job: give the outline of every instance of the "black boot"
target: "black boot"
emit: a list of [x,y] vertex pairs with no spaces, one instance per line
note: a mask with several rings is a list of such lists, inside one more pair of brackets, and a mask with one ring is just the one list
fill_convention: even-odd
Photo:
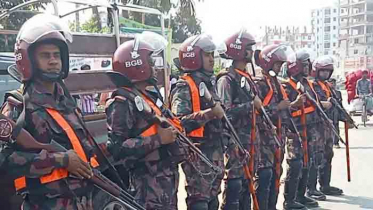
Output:
[[307,207],[295,201],[296,193],[297,195],[297,190],[301,172],[302,172],[302,164],[303,164],[301,160],[287,160],[288,166],[288,168],[286,174],[286,178],[284,184],[284,196],[285,202],[284,200],[283,206],[284,210],[307,210]]
[[296,201],[308,207],[318,207],[319,205],[317,201],[311,198],[304,196],[298,196],[296,199]]
[[249,188],[249,181],[247,179],[243,179],[245,180],[242,180],[242,190],[240,194],[239,204],[239,208],[240,210],[244,210],[251,209],[251,194]]
[[296,201],[308,207],[316,207],[318,206],[318,202],[313,199],[306,197],[305,194],[307,186],[308,178],[308,170],[307,168],[303,168],[302,171],[302,176],[298,185],[298,189]]
[[309,197],[319,201],[325,201],[326,199],[326,195],[319,191],[315,189],[308,189],[307,192],[306,196],[307,195]]
[[289,202],[285,201],[283,205],[283,209],[286,210],[308,210],[308,208],[304,205],[295,201],[291,201]]
[[295,201],[295,197],[296,193],[297,185],[298,182],[291,182],[285,181],[284,188],[284,196],[285,200],[283,204],[283,206],[284,210],[307,210],[307,207],[302,204]]
[[322,187],[320,188],[321,192],[322,192],[326,195],[336,196],[341,195],[343,194],[343,190],[336,187],[329,186],[327,187]]
[[255,182],[255,186],[257,198],[258,199],[259,209],[264,210],[268,210],[268,205],[270,189],[271,181],[273,177],[273,170],[270,168],[263,168],[258,170]]
[[223,202],[221,208],[223,210],[239,210],[239,204],[240,194],[242,190],[242,180],[241,178],[238,178],[234,179],[229,179],[226,181],[225,188],[223,194]]

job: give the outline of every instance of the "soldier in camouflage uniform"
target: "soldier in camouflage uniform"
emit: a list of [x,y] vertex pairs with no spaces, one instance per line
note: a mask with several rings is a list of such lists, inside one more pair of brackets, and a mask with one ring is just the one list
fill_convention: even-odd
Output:
[[[171,93],[171,107],[174,114],[181,119],[181,123],[187,134],[205,155],[216,165],[223,168],[223,143],[225,136],[221,119],[224,113],[216,93],[215,82],[215,78],[213,74],[214,60],[214,51],[216,47],[209,36],[203,34],[191,37],[184,41],[179,50],[179,57],[181,67],[186,74],[180,78],[176,85]],[[223,173],[217,174],[215,179],[203,176],[199,173],[207,173],[207,167],[199,160],[192,163],[188,162],[183,162],[182,167],[186,177],[187,205],[189,210],[217,210],[219,205],[218,195],[221,191],[220,187],[223,177]],[[205,97],[205,89],[198,88],[206,86],[208,90],[211,94],[213,99]]]
[[259,96],[262,101],[265,109],[272,121],[277,127],[277,136],[280,137],[278,142],[275,141],[272,130],[268,125],[267,121],[260,120],[264,118],[259,118],[258,123],[258,127],[260,135],[259,154],[260,154],[259,158],[258,169],[256,175],[255,187],[259,202],[260,210],[276,210],[277,201],[279,190],[279,183],[282,172],[281,166],[285,149],[285,142],[283,138],[285,137],[285,125],[287,117],[286,110],[289,109],[290,103],[285,92],[276,77],[280,71],[283,64],[287,61],[287,57],[294,54],[294,52],[291,48],[281,45],[268,45],[260,51],[257,49],[255,59],[256,64],[262,68],[262,76],[257,82]]
[[[12,177],[16,178],[15,185],[17,192],[23,195],[24,200],[22,209],[27,210],[56,209],[87,209],[92,210],[92,195],[93,185],[83,178],[89,178],[93,175],[88,163],[83,160],[83,156],[87,159],[93,156],[93,149],[82,126],[80,117],[75,112],[76,105],[71,96],[67,93],[62,80],[67,77],[69,68],[69,58],[67,42],[72,40],[69,31],[60,23],[58,18],[48,15],[38,15],[25,22],[18,35],[16,45],[17,68],[21,74],[25,88],[24,95],[25,101],[23,114],[21,114],[19,126],[24,126],[33,137],[42,143],[49,143],[52,139],[66,148],[68,152],[50,153],[45,150],[30,152],[10,144],[0,152],[0,166],[9,172]],[[69,133],[75,135],[74,147],[79,144],[83,149],[79,152],[73,150],[73,144],[67,133],[60,125],[61,120],[56,120],[55,115],[61,116],[70,128]],[[64,176],[69,173],[75,177]]]
[[[334,155],[333,150],[333,143],[335,136],[329,127],[325,123],[323,136],[325,144],[323,159],[319,164],[315,170],[310,171],[310,177],[309,179],[307,195],[311,197],[320,198],[321,194],[325,200],[326,198],[324,192],[328,195],[340,195],[344,192],[340,189],[335,187],[330,186],[331,176],[331,168],[332,159]],[[315,78],[314,85],[315,90],[319,97],[321,103],[326,113],[330,119],[334,119],[334,114],[337,110],[330,101],[330,98],[333,97],[330,87],[327,81],[332,75],[334,69],[333,65],[333,61],[332,57],[328,56],[323,56],[316,59],[313,64],[313,70]],[[317,181],[317,177],[319,177],[319,181],[320,187],[321,192],[316,189]]]
[[[320,121],[316,113],[315,109],[306,98],[306,96],[299,93],[297,89],[297,83],[300,82],[310,94],[312,97],[317,98],[316,94],[310,85],[312,82],[306,79],[310,70],[310,56],[308,52],[304,50],[299,50],[294,57],[287,62],[287,73],[290,78],[285,84],[285,89],[291,103],[291,113],[294,121],[300,133],[306,128],[307,134],[308,155],[309,159],[306,168],[303,159],[304,155],[301,140],[293,133],[295,131],[287,133],[288,139],[286,143],[287,154],[286,158],[288,167],[286,175],[284,190],[284,209],[288,210],[293,209],[308,209],[304,206],[318,206],[318,203],[314,200],[305,196],[308,179],[309,168],[308,168],[314,158],[314,156],[317,145],[320,146],[320,142],[322,143],[320,128],[321,130]],[[301,122],[301,106],[305,107],[305,112],[307,125],[304,127]]]
[[[5,171],[0,171],[0,175],[2,178],[0,181],[0,186],[2,190],[0,196],[0,203],[12,209],[20,209],[20,205],[23,200],[21,196],[17,195],[14,186],[14,180],[9,177]],[[10,91],[5,93],[4,102],[1,108],[1,113],[8,117],[14,121],[17,121],[18,117],[22,111],[23,106],[22,103],[23,98],[22,94],[23,90],[23,84],[19,89]],[[5,143],[0,142],[0,148],[6,147]]]
[[[125,166],[130,172],[130,188],[134,191],[135,199],[147,209],[152,210],[177,210],[177,195],[179,180],[178,164],[182,155],[181,149],[175,141],[176,137],[176,130],[170,127],[165,129],[155,122],[156,116],[161,117],[163,112],[162,100],[160,94],[145,90],[149,86],[155,86],[157,82],[152,55],[158,53],[164,49],[165,45],[158,45],[155,43],[163,43],[157,39],[165,39],[158,34],[150,34],[151,41],[143,36],[136,37],[136,39],[124,43],[115,51],[113,59],[113,70],[118,73],[112,76],[113,81],[121,88],[112,93],[112,97],[107,103],[106,113],[107,115],[110,136],[113,144],[109,149],[116,160]],[[130,80],[126,85],[126,78]],[[133,83],[133,87],[131,87],[130,83]]]
[[[250,62],[252,62],[253,50],[253,45],[255,45],[255,40],[253,36],[245,31],[243,30],[238,33],[236,33],[229,37],[225,42],[227,48],[227,52],[221,56],[233,60],[232,66],[226,70],[219,71],[217,86],[218,94],[229,118],[234,126],[243,146],[249,151],[250,143],[252,124],[252,118],[254,102],[256,102],[257,107],[260,107],[261,102],[257,96],[252,97],[253,94],[240,87],[241,79],[246,79],[242,74],[247,74],[246,65]],[[235,145],[229,143],[226,153],[226,165],[225,188],[223,194],[223,199],[222,210],[226,210],[251,209],[251,201],[248,183],[244,175],[244,170],[241,165],[242,157],[237,156],[237,151]],[[258,132],[256,136],[259,137]]]

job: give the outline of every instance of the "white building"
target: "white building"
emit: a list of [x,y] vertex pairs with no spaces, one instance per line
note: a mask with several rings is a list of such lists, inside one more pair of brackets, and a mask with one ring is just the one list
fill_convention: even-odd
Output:
[[340,20],[341,24],[340,43],[340,55],[342,60],[341,65],[344,69],[346,73],[353,71],[357,69],[373,69],[373,0],[341,0],[340,4],[341,10]]
[[323,8],[312,10],[312,21],[311,19],[312,30],[315,36],[315,41],[314,45],[316,49],[317,56],[328,55],[337,55],[338,51],[339,31],[339,11],[338,7],[323,7]]

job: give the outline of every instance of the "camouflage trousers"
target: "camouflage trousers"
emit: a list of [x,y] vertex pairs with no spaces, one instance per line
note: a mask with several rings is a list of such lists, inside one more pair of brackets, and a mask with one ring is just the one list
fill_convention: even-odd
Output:
[[34,196],[27,196],[22,205],[22,210],[93,210],[93,201],[92,192],[87,192],[87,196],[78,197],[70,198],[48,198],[41,196],[36,196],[39,198],[34,198]]
[[[321,163],[321,160],[315,160],[316,155],[319,154],[323,154],[325,149],[325,142],[323,137],[324,135],[324,130],[323,125],[324,124],[320,123],[319,124],[315,124],[311,126],[307,126],[307,130],[308,154],[310,161],[316,163],[316,162]],[[303,157],[303,151],[301,141],[303,141],[298,138],[298,136],[293,133],[287,133],[286,149],[287,157],[285,157],[289,160],[302,159]],[[302,129],[300,126],[299,131],[301,135],[302,133]]]
[[[242,165],[242,164],[246,164],[248,166],[249,160],[245,160],[239,153],[237,149],[236,145],[230,145],[227,149],[225,153],[225,179],[224,177],[225,186],[223,194],[223,202],[221,208],[223,210],[230,210],[247,209],[251,208],[251,200],[249,188],[249,180],[246,179]],[[247,150],[248,150],[247,146],[243,145]]]
[[142,205],[148,210],[177,210],[177,196],[179,181],[179,175],[178,168],[177,164],[172,165],[168,168],[162,168],[162,170],[150,173],[143,173],[136,169],[135,172],[131,172],[130,183],[130,187],[135,193],[135,198],[138,203]]
[[224,170],[223,149],[221,146],[214,146],[201,144],[199,148],[206,156],[210,160],[216,165],[222,169],[223,169],[222,173],[218,174],[213,174],[210,168],[199,159],[193,162],[187,161],[183,162],[181,166],[185,175],[186,181],[186,185],[185,187],[187,194],[186,202],[188,206],[188,208],[195,203],[201,201],[209,202],[217,198],[217,197],[221,192],[221,184],[224,174]]
[[[276,209],[280,179],[282,174],[282,163],[284,156],[284,149],[282,145],[278,148],[272,135],[268,132],[264,130],[261,130],[260,133],[259,158],[258,168],[254,179],[255,179],[254,183],[260,209]],[[278,162],[280,164],[275,164]],[[278,154],[275,153],[278,152]]]

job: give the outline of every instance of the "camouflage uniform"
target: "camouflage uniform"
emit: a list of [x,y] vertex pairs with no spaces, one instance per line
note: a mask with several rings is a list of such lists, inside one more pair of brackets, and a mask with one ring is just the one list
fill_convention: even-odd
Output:
[[[337,138],[329,126],[325,124],[324,127],[324,136],[323,134],[324,142],[324,149],[323,158],[319,165],[318,170],[314,172],[310,178],[308,187],[311,189],[316,189],[317,175],[319,176],[319,183],[321,187],[329,187],[331,179],[331,171],[332,167],[331,165],[334,154],[333,150],[333,146],[334,138]],[[321,87],[316,79],[314,83],[315,90],[321,101],[327,101],[328,97],[325,91]],[[334,121],[332,122],[339,121],[339,116],[335,114],[339,112],[335,106],[332,106],[331,108],[325,111],[328,117]],[[326,82],[322,82],[327,86],[330,85]],[[339,131],[339,126],[335,128]],[[345,119],[340,118],[344,121]]]
[[[316,110],[307,114],[306,115],[306,122],[308,149],[308,153],[309,161],[307,167],[302,170],[303,160],[303,152],[302,147],[300,141],[297,136],[293,133],[288,133],[288,141],[286,142],[287,152],[287,160],[288,168],[285,183],[285,192],[284,194],[285,200],[293,200],[296,192],[299,199],[304,197],[308,181],[309,172],[309,168],[321,160],[316,160],[316,154],[323,154],[324,144],[322,137],[323,133],[323,126],[321,122],[320,124],[320,119],[317,115]],[[287,82],[285,88],[288,95],[290,101],[295,101],[299,93]],[[317,97],[311,89],[308,83],[308,79],[302,79],[301,82],[306,90],[313,98]],[[292,117],[300,133],[302,133],[303,128],[301,124],[301,117],[300,116],[296,117]],[[305,106],[309,106],[310,102],[306,101]],[[293,109],[290,111],[296,111],[299,109]],[[298,187],[294,190],[294,185]],[[290,189],[286,189],[287,186]]]
[[[277,110],[277,105],[285,98],[282,95],[279,82],[264,74],[257,83],[260,99],[264,102],[270,91],[270,88],[266,80],[269,79],[273,94],[268,105],[263,104],[267,113],[275,126],[278,126],[278,119],[280,118],[282,123],[281,132],[281,139],[279,139],[281,146],[279,149],[281,150],[280,158],[278,160],[275,156],[276,149],[278,148],[272,133],[262,120],[260,117],[257,122],[260,135],[260,141],[259,152],[260,156],[258,166],[258,170],[256,176],[256,181],[255,185],[260,207],[260,209],[266,210],[267,209],[272,210],[276,208],[278,193],[276,190],[276,178],[280,179],[282,172],[281,164],[283,160],[285,148],[284,143],[286,123],[286,113]],[[280,161],[280,174],[276,174],[276,162]]]
[[[212,107],[211,101],[207,101],[204,97],[200,97],[201,111],[193,113],[191,99],[192,101],[191,92],[189,86],[184,79],[180,79],[177,83],[171,94],[171,103],[172,111],[176,116],[181,118],[181,123],[187,133],[203,126],[205,127],[204,131],[203,138],[192,138],[193,142],[198,144],[199,149],[216,165],[222,168],[224,167],[223,154],[223,141],[227,139],[224,134],[223,128],[221,120],[211,120],[204,114],[204,110]],[[188,162],[183,162],[182,167],[186,177],[186,185],[187,197],[186,201],[189,209],[195,210],[198,209],[202,209],[217,210],[219,205],[218,196],[221,191],[221,182],[223,178],[223,173],[217,175],[215,179],[211,177],[201,176],[199,172],[206,172],[210,171],[205,164],[198,160],[192,163]],[[218,99],[214,86],[215,82],[215,77],[204,72],[197,71],[190,74],[198,88],[201,82],[204,82],[212,95],[216,102]]]
[[[106,111],[109,129],[109,134],[113,143],[109,150],[117,161],[130,171],[130,188],[135,194],[135,199],[147,209],[152,210],[177,210],[177,196],[179,180],[178,166],[179,160],[175,157],[179,151],[179,146],[175,143],[162,146],[160,136],[156,134],[148,136],[139,135],[152,125],[149,114],[139,111],[135,103],[134,99],[137,95],[128,91],[123,93],[124,89],[120,89],[112,94],[112,98],[107,103]],[[146,93],[152,100],[156,101],[157,97],[153,96],[150,92]]]
[[[14,186],[13,179],[7,175],[6,171],[0,171],[0,175],[2,178],[0,181],[0,186],[2,190],[0,197],[0,202],[2,205],[7,206],[13,210],[20,209],[23,200],[21,196],[16,194]],[[22,105],[22,89],[18,89],[5,93],[4,102],[1,108],[1,113],[8,117],[14,121],[16,121],[18,117],[22,111],[23,106]],[[1,148],[5,147],[7,145],[0,142]]]
[[[225,107],[227,116],[231,121],[238,135],[243,146],[248,150],[250,145],[251,133],[252,125],[251,127],[253,104],[253,98],[249,97],[243,91],[240,87],[240,83],[242,76],[239,74],[231,67],[226,71],[219,73],[217,85],[218,94],[224,107]],[[244,175],[244,171],[241,164],[242,157],[237,157],[237,153],[235,145],[228,145],[225,156],[226,167],[225,186],[223,194],[223,200],[222,209],[247,209],[251,208],[251,203],[250,192],[248,186],[248,182]],[[258,131],[256,136],[259,137]]]
[[[12,177],[17,178],[23,176],[27,176],[27,185],[26,190],[20,192],[24,197],[23,210],[60,209],[72,209],[76,210],[85,209],[89,210],[93,209],[92,204],[92,195],[93,185],[86,180],[82,180],[69,177],[45,184],[39,184],[39,176],[50,174],[52,170],[59,168],[66,168],[68,164],[68,155],[63,153],[63,162],[56,161],[56,157],[61,155],[61,153],[49,153],[45,150],[34,152],[25,151],[20,148],[10,145],[1,151],[0,164],[3,168],[7,170]],[[29,84],[25,95],[26,99],[25,114],[25,129],[38,141],[42,143],[48,143],[53,139],[67,149],[72,149],[72,146],[65,132],[50,115],[46,112],[45,108],[51,108],[59,111],[59,112],[71,126],[80,140],[83,147],[88,158],[92,157],[93,153],[93,149],[81,124],[78,116],[75,111],[76,106],[74,101],[69,97],[65,96],[61,85],[56,83],[55,93],[51,94],[39,83],[35,81]]]

